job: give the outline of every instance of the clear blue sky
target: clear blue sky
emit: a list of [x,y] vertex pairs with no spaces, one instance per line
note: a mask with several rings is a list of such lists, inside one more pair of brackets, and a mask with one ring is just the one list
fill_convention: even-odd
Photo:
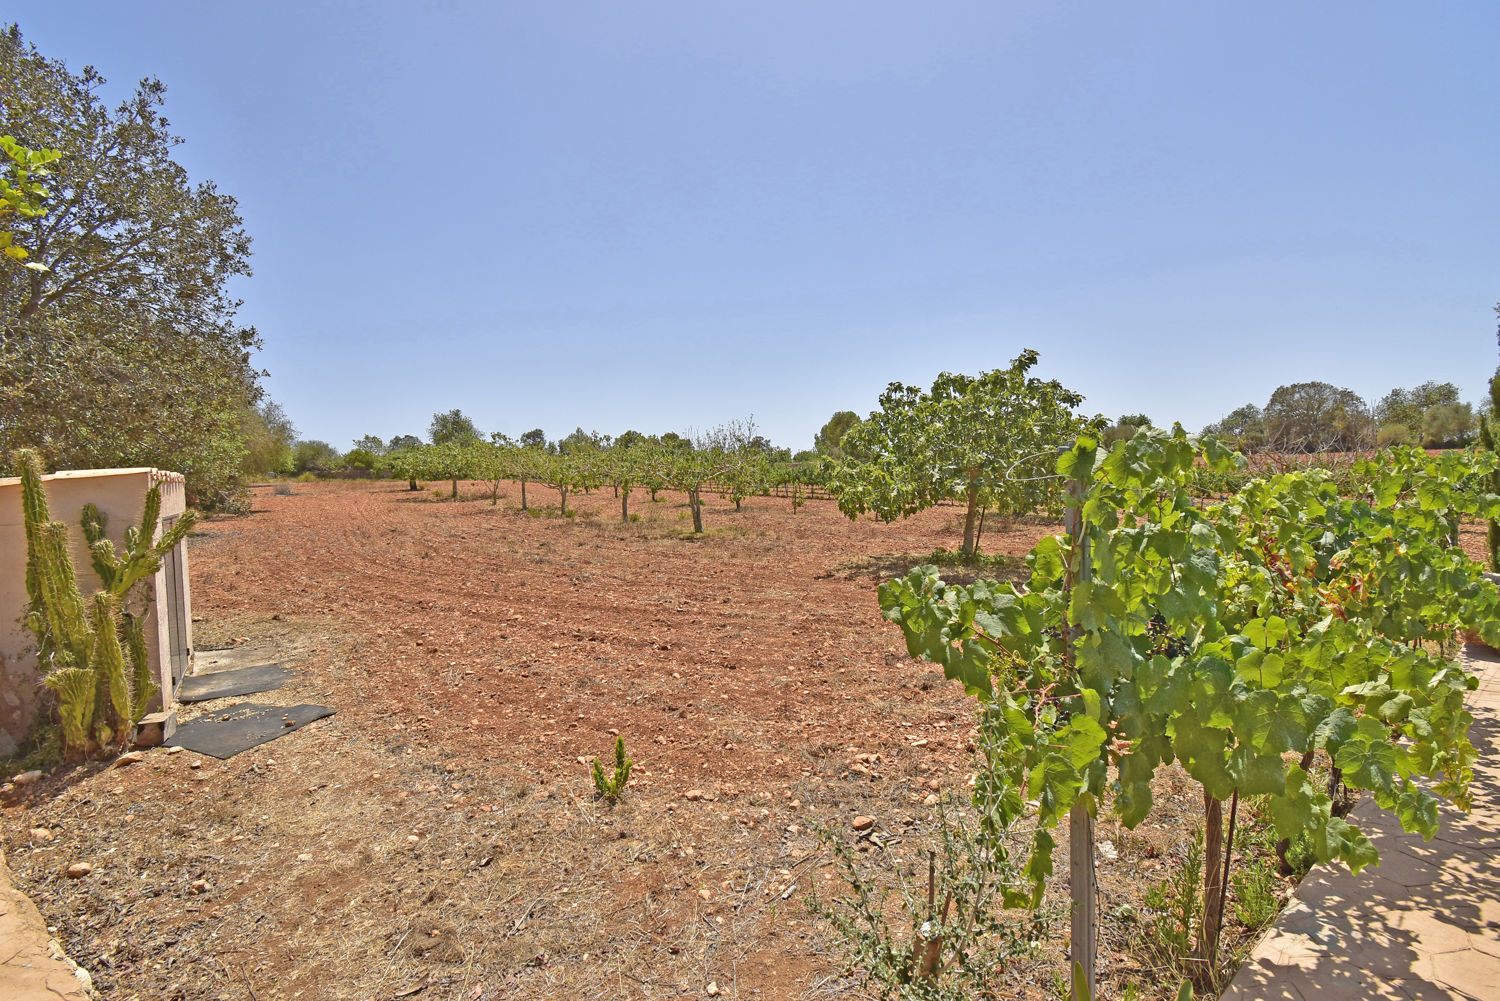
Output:
[[89,3],[48,0],[11,13],[46,54],[98,67],[118,89],[149,73],[169,84],[167,108],[188,170],[238,197],[255,245],[255,277],[240,284],[244,317],[264,334],[268,388],[307,435],[346,448],[358,434],[423,433],[433,411],[461,407],[485,430],[680,430],[752,415],[772,440],[801,449],[834,409],[870,410],[887,382],[927,383],[937,371],[997,368],[1027,345],[1042,351],[1041,372],[1086,394],[1089,411],[1136,411],[1197,427],[1288,382],[1323,379],[1376,399],[1393,386],[1451,379],[1476,400],[1497,361],[1493,305],[1500,296],[1499,3],[1163,3],[607,2]]

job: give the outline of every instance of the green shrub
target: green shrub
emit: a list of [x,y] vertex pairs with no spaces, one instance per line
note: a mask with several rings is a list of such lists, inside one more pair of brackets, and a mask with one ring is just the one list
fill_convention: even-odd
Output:
[[592,763],[592,777],[598,796],[606,802],[613,804],[619,801],[629,780],[633,762],[626,754],[623,736],[617,736],[615,747],[615,766],[612,774],[607,774],[599,759],[595,758]]

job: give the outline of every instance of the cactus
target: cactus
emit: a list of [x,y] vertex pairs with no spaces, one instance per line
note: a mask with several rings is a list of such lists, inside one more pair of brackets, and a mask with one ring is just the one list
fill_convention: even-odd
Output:
[[623,736],[617,736],[615,751],[615,767],[612,775],[608,775],[597,758],[592,761],[592,775],[598,796],[611,804],[619,800],[628,782],[633,763],[626,755]]
[[88,606],[79,590],[64,523],[52,521],[41,481],[42,467],[36,454],[26,449],[17,454],[21,471],[24,521],[28,548],[26,582],[29,604],[25,622],[36,638],[44,683],[56,694],[65,755],[78,758],[94,744],[106,747],[142,717],[158,689],[152,677],[142,623],[124,607],[137,582],[158,572],[163,557],[182,540],[195,523],[196,514],[186,512],[160,540],[153,541],[161,503],[159,486],[148,491],[140,525],[126,529],[123,552],[105,537],[107,517],[93,504],[85,505],[80,523],[102,586]]

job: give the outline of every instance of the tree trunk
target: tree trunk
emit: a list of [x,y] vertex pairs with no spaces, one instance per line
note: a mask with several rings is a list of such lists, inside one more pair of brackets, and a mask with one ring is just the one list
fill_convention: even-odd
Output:
[[521,498],[522,502],[521,509],[524,511],[528,510],[526,487],[528,482],[523,478],[520,482],[521,488]]
[[458,479],[452,479],[452,486],[451,499],[456,501],[458,498]]
[[964,535],[962,551],[965,556],[972,556],[974,552],[975,540],[975,530],[977,518],[978,502],[977,490],[971,485],[967,492],[967,510],[965,518]]
[[498,506],[498,496],[499,484],[497,481],[492,488],[492,506]]
[[416,479],[409,479],[409,491],[418,491],[420,487]]
[[619,486],[616,482],[616,484],[612,484],[612,489],[613,487],[615,497],[619,497],[620,493]]
[[742,499],[736,496],[735,502],[736,508],[736,512],[740,513],[742,509],[741,506]]
[[701,511],[701,503],[698,490],[689,490],[688,494],[694,530],[695,533],[701,534],[703,531],[703,525]]
[[629,491],[623,491],[619,493],[621,505],[621,512],[622,522],[629,522],[628,502]]
[[1222,898],[1225,891],[1223,858],[1224,848],[1223,802],[1205,793],[1204,912],[1200,927],[1197,954],[1203,965],[1203,984],[1209,984],[1217,967],[1217,950],[1220,933],[1220,920],[1222,912]]
[[559,486],[558,488],[560,496],[561,510],[562,515],[566,517],[567,511],[566,501],[567,503],[568,488],[564,486]]

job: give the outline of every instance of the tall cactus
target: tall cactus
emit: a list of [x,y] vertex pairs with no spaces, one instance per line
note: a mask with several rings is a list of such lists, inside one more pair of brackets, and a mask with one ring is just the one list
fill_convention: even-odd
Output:
[[182,540],[195,523],[197,515],[188,511],[158,540],[154,540],[161,502],[159,486],[147,492],[141,524],[126,529],[123,553],[105,536],[106,516],[92,504],[85,506],[80,523],[102,586],[87,605],[78,588],[65,524],[51,520],[41,479],[42,465],[35,453],[23,449],[18,456],[21,471],[24,521],[28,550],[26,580],[29,602],[26,622],[36,638],[45,684],[56,693],[65,751],[75,757],[87,752],[91,742],[104,747],[120,737],[143,715],[157,689],[152,676],[142,623],[125,608],[134,585],[159,571],[162,558]]

